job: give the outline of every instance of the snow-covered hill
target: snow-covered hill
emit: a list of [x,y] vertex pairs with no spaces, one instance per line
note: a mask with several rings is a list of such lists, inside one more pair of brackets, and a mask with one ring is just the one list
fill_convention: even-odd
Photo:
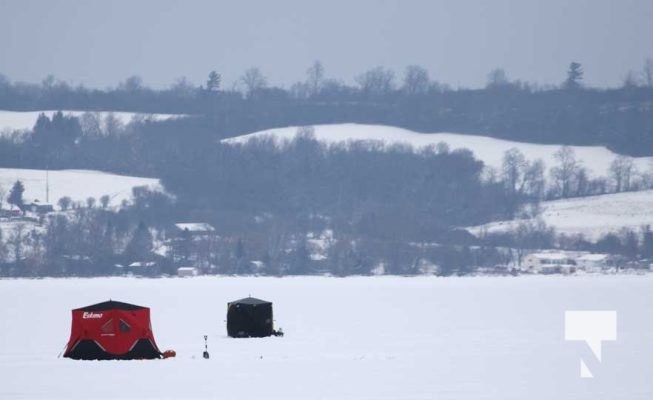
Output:
[[[15,131],[29,130],[33,128],[40,114],[42,113],[51,118],[57,111],[53,110],[33,111],[26,112],[10,111],[6,111],[0,110],[0,134]],[[113,114],[121,123],[126,124],[136,118],[148,118],[154,120],[165,120],[180,117],[180,115],[170,114],[147,114],[127,112],[96,112],[99,118],[104,120],[109,113]],[[72,115],[78,117],[86,113],[86,111],[62,110],[64,115]]]
[[[542,202],[540,218],[550,226],[555,227],[558,233],[573,234],[581,234],[590,239],[595,240],[610,232],[616,233],[623,228],[638,230],[645,225],[653,225],[653,190],[622,193]],[[488,232],[499,232],[514,229],[521,220],[499,221],[480,226],[469,228],[470,232],[477,234],[484,230]]]
[[118,175],[89,170],[54,170],[50,171],[27,169],[0,168],[0,187],[8,194],[14,183],[18,180],[22,182],[25,188],[23,196],[26,200],[38,200],[42,203],[46,201],[46,186],[49,186],[49,202],[55,204],[61,197],[68,196],[74,201],[85,202],[88,197],[93,197],[97,200],[104,195],[109,195],[111,199],[109,204],[116,207],[124,200],[129,200],[132,196],[132,188],[138,186],[147,186],[154,190],[163,190],[158,179]]
[[[354,141],[366,141],[373,140],[382,142],[387,146],[399,143],[408,144],[418,149],[443,142],[447,143],[451,150],[465,148],[470,149],[475,155],[479,159],[489,166],[500,169],[504,152],[513,147],[518,148],[525,156],[527,160],[533,161],[537,159],[542,159],[548,169],[555,165],[554,153],[559,149],[560,145],[547,145],[517,142],[492,138],[483,136],[466,135],[453,133],[419,133],[405,129],[387,126],[348,124],[339,124],[335,125],[318,125],[314,127],[315,136],[317,140],[330,144]],[[574,149],[577,159],[582,161],[583,165],[595,176],[607,176],[610,165],[617,155],[603,146],[569,146]],[[224,143],[242,144],[253,138],[262,137],[273,137],[279,145],[294,138],[298,131],[297,126],[266,130],[223,140]],[[653,157],[634,158],[635,164],[640,171],[649,171],[653,162]]]
[[[294,278],[212,277],[157,279],[104,278],[80,279],[0,280],[0,317],[3,322],[0,332],[0,399],[244,399],[400,399],[404,400],[447,399],[610,400],[614,399],[649,400],[653,397],[653,318],[649,318],[653,303],[653,275],[629,276],[607,276],[488,278],[381,277],[341,278],[298,277]],[[153,334],[160,348],[177,350],[176,359],[144,361],[76,361],[57,357],[70,336],[71,309],[110,299],[151,307]],[[282,327],[286,334],[283,338],[235,339],[225,337],[226,302],[250,295],[274,302],[275,327]],[[617,310],[617,341],[602,341],[602,359],[599,363],[585,342],[564,340],[565,310]],[[594,379],[580,379],[580,357],[594,374]],[[208,335],[210,359],[203,359],[204,335]]]

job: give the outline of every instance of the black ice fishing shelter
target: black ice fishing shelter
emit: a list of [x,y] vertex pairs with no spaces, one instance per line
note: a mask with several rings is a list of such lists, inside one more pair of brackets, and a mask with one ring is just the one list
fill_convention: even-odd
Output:
[[228,303],[227,320],[227,327],[228,335],[232,337],[264,337],[274,335],[273,320],[272,303],[252,297],[248,297]]

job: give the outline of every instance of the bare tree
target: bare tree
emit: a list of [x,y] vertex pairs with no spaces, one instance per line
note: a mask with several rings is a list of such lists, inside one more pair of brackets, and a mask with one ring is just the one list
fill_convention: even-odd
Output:
[[572,195],[573,191],[573,187],[578,177],[578,174],[581,169],[580,162],[576,160],[575,153],[572,147],[566,146],[562,146],[554,155],[554,157],[558,163],[550,172],[558,193],[561,197],[566,198]]
[[293,99],[299,99],[304,100],[310,97],[311,93],[311,90],[308,83],[303,82],[296,82],[291,85],[289,91]]
[[307,70],[307,79],[306,83],[308,86],[311,96],[315,96],[320,92],[324,78],[325,72],[324,68],[320,61],[316,60]]
[[545,167],[544,163],[540,158],[532,162],[527,163],[524,174],[523,185],[523,192],[534,199],[541,199],[544,193],[545,185],[544,171]]
[[610,173],[613,180],[616,192],[626,191],[630,190],[631,184],[631,179],[634,172],[634,164],[632,158],[622,155],[618,155],[612,162],[610,166]]
[[552,245],[555,238],[555,230],[547,225],[542,219],[539,218],[533,221],[521,221],[511,232],[513,237],[517,258],[517,262],[518,266],[521,266],[522,259],[528,250],[550,248]]
[[576,173],[575,178],[573,190],[572,194],[576,196],[585,196],[589,194],[590,182],[590,178],[587,169],[580,165],[579,165]]
[[429,90],[430,82],[428,70],[418,65],[409,65],[405,70],[402,90],[408,95],[421,94],[426,92]]
[[296,139],[311,140],[315,140],[315,128],[312,126],[302,126],[297,128],[296,135]]
[[88,197],[86,200],[87,208],[94,208],[94,207],[96,203],[96,199],[93,197]]
[[27,228],[24,223],[20,223],[15,225],[8,239],[7,243],[11,246],[13,250],[14,262],[19,264],[23,257],[23,250],[25,246],[25,242],[27,235]]
[[191,98],[196,94],[197,89],[186,77],[182,76],[182,77],[177,78],[170,88],[170,91],[179,97],[184,98]]
[[507,73],[501,68],[496,68],[488,73],[487,77],[487,81],[486,88],[496,88],[508,86],[510,84],[508,78]]
[[450,151],[450,147],[447,142],[441,141],[436,144],[436,154],[448,154]]
[[134,75],[125,79],[125,81],[120,82],[118,86],[118,90],[124,91],[130,93],[135,93],[139,91],[143,90],[143,81],[141,77],[136,75]]
[[113,113],[109,111],[104,118],[103,130],[106,136],[116,136],[121,135],[124,129],[124,125],[120,119]]
[[267,80],[258,67],[253,67],[246,70],[240,80],[245,86],[246,90],[246,94],[249,98],[254,92],[263,89],[267,86]]
[[61,197],[58,201],[58,204],[62,211],[66,211],[71,205],[72,204],[72,200],[70,197],[66,196],[63,196],[65,197]]
[[507,190],[512,195],[524,195],[537,200],[543,196],[545,182],[544,177],[544,164],[541,158],[529,163],[519,149],[515,148],[511,148],[504,153],[502,166],[501,177]]
[[367,95],[383,96],[391,92],[394,88],[394,73],[390,70],[381,67],[377,67],[367,71],[364,73],[356,77],[355,80],[359,85],[363,93]]
[[81,115],[80,120],[79,120],[83,135],[90,138],[99,138],[102,134],[102,130],[101,125],[102,123],[100,114],[96,112],[86,112]]
[[42,89],[46,92],[51,92],[55,84],[56,80],[55,76],[53,74],[49,74],[42,80],[41,85]]
[[645,85],[650,88],[653,88],[653,59],[649,58],[647,58],[644,63],[643,72],[643,76]]
[[630,88],[635,88],[640,85],[639,84],[639,79],[638,79],[636,74],[631,69],[623,78],[623,87],[627,89]]
[[502,179],[506,188],[511,195],[516,195],[522,184],[524,173],[527,163],[524,156],[519,149],[513,147],[504,153],[502,164]]
[[108,207],[110,200],[110,196],[105,194],[106,195],[101,196],[100,199],[100,203],[103,209],[105,209]]
[[496,183],[498,180],[498,174],[497,169],[491,166],[485,165],[481,173],[481,178],[482,182],[490,184]]

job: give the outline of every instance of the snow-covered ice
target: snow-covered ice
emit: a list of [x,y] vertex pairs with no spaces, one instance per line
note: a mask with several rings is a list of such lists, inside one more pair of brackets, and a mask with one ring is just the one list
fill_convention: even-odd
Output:
[[[336,278],[314,277],[270,278],[257,277],[212,277],[152,279],[107,278],[81,279],[0,280],[2,328],[0,332],[0,399],[438,399],[653,399],[653,275],[585,276],[537,276],[501,278],[371,277]],[[176,359],[145,361],[76,361],[57,357],[69,337],[71,309],[110,299],[150,306],[154,334],[160,349],[176,349]],[[226,302],[250,295],[274,302],[276,326],[284,328],[285,338],[231,339],[225,335]],[[613,310],[618,312],[617,341],[604,342],[600,364],[585,342],[564,341],[564,313],[568,310]],[[580,379],[580,358],[594,374],[594,379]],[[205,334],[209,336],[210,360],[201,359]]]
[[[374,140],[381,142],[386,146],[391,146],[395,144],[408,144],[418,149],[444,142],[448,144],[451,150],[467,148],[472,151],[476,157],[490,167],[500,170],[504,153],[511,148],[518,148],[530,162],[540,158],[545,163],[545,167],[549,169],[557,164],[553,154],[560,149],[561,145],[548,145],[510,141],[483,136],[469,135],[453,133],[419,133],[401,128],[377,125],[349,124],[335,124],[331,125],[314,125],[314,132],[316,140],[329,144]],[[574,150],[576,157],[595,176],[607,176],[611,162],[616,158],[617,154],[602,146],[570,146]],[[279,145],[294,138],[298,131],[298,127],[287,127],[266,130],[223,140],[224,143],[240,144],[245,143],[253,138],[268,137],[274,138]],[[639,171],[650,171],[653,157],[634,158],[634,164]]]

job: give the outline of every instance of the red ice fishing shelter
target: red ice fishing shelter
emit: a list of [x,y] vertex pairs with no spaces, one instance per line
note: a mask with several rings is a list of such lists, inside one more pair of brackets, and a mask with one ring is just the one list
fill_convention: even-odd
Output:
[[150,319],[150,308],[111,300],[108,301],[72,310],[72,320],[71,335],[63,356],[74,359],[89,360],[132,359],[149,359],[162,358],[162,354],[159,350],[154,339]]

